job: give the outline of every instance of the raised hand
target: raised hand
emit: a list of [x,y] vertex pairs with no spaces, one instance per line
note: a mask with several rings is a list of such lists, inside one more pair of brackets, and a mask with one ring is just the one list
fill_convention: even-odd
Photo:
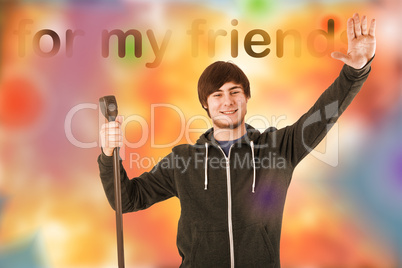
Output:
[[367,17],[363,16],[360,22],[359,14],[355,13],[352,18],[348,18],[347,25],[348,51],[346,55],[340,52],[334,52],[331,54],[332,58],[343,61],[346,64],[356,69],[362,68],[374,55],[376,47],[376,43],[375,34],[376,23],[375,19],[371,19],[370,28],[368,26]]

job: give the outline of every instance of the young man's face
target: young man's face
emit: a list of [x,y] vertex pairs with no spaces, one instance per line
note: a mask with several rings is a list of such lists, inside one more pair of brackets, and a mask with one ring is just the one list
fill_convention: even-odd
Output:
[[244,124],[244,118],[247,111],[247,104],[248,98],[247,98],[241,85],[231,82],[227,82],[217,91],[209,95],[207,99],[208,108],[209,114],[212,120],[213,125],[215,129],[235,129],[243,124]]

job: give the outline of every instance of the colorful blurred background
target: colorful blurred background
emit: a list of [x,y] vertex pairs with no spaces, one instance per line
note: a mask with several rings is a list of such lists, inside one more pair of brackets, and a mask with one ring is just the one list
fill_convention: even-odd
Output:
[[[247,122],[260,129],[273,125],[279,128],[295,122],[338,75],[343,64],[330,58],[330,51],[347,49],[345,35],[346,21],[355,11],[377,20],[377,50],[371,73],[362,90],[331,132],[338,146],[328,146],[324,140],[316,150],[333,157],[335,162],[309,156],[296,168],[285,207],[281,245],[281,259],[283,268],[300,267],[402,267],[402,15],[402,2],[398,0],[358,1],[229,0],[215,1],[154,0],[150,1],[120,0],[30,0],[12,1],[2,0],[0,6],[0,268],[18,268],[117,267],[114,211],[110,207],[104,194],[98,174],[97,158],[99,154],[98,129],[103,120],[98,111],[98,97],[113,94],[117,98],[120,114],[127,118],[124,128],[128,145],[121,155],[130,177],[150,169],[153,162],[167,154],[173,146],[182,143],[194,143],[199,135],[212,125],[199,103],[196,90],[198,78],[206,66],[217,60],[229,60],[240,66],[250,79],[252,96],[248,106]],[[125,254],[127,267],[177,267],[181,264],[176,245],[176,236],[180,207],[177,199],[172,199],[140,212],[124,215]],[[128,38],[124,57],[118,57],[117,37],[110,38],[109,56],[102,56],[102,31],[137,29],[136,46],[133,39]],[[244,45],[246,34],[257,29],[267,32],[270,39],[266,46],[253,46],[253,51],[262,57],[250,56]],[[200,29],[197,35],[190,35],[193,24]],[[253,36],[254,41],[262,40],[262,35]],[[262,55],[265,48],[270,49],[268,54]],[[237,45],[238,56],[232,54]]]

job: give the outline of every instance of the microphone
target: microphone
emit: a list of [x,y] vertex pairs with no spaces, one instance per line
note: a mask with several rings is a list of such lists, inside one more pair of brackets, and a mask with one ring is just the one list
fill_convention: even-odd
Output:
[[111,95],[107,96],[106,96],[99,98],[99,103],[101,112],[107,119],[110,122],[115,120],[118,114],[117,102],[115,96]]
[[[113,153],[113,159],[114,181],[115,209],[116,223],[117,246],[118,262],[118,268],[125,268],[124,259],[124,253],[123,230],[122,205],[121,194],[120,168],[119,159],[119,148],[115,147]],[[118,114],[118,110],[117,103],[115,96],[111,95],[99,98],[99,105],[101,112],[106,118],[110,122],[115,120]]]

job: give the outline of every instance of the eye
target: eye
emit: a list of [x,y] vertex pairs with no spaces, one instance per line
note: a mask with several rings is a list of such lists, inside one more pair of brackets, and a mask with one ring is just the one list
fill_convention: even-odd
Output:
[[231,93],[232,95],[240,93],[240,91],[232,91]]
[[221,95],[219,92],[218,94],[214,94],[213,97],[220,97]]

